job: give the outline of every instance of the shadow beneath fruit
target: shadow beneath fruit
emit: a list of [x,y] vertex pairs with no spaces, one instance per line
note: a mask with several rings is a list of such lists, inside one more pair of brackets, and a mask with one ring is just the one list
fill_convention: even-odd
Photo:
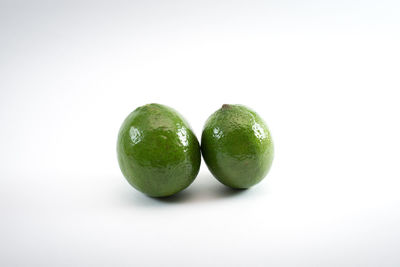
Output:
[[147,196],[136,191],[132,192],[133,189],[129,191],[129,196],[126,195],[125,199],[131,204],[142,206],[153,206],[176,205],[182,205],[199,204],[209,202],[220,201],[232,198],[239,198],[253,195],[255,191],[251,189],[232,189],[222,184],[209,174],[200,174],[190,186],[184,190],[172,196],[159,198]]
[[236,189],[225,186],[221,186],[215,191],[219,191],[219,194],[224,197],[229,197],[238,195],[246,193],[249,190],[247,189]]
[[[193,188],[187,189],[177,194],[168,197],[156,198],[152,198],[155,200],[161,202],[169,203],[192,202],[197,202],[201,201],[214,200],[231,197],[242,194],[247,190],[233,189],[222,185],[216,184],[214,188],[204,188],[204,186],[197,186],[197,188]],[[195,187],[197,185],[192,185]],[[203,190],[208,190],[207,192]]]
[[165,197],[147,197],[149,198],[156,201],[167,203],[177,203],[186,201],[189,197],[190,199],[190,194],[188,194],[188,192],[184,190],[184,191],[178,193],[171,196]]

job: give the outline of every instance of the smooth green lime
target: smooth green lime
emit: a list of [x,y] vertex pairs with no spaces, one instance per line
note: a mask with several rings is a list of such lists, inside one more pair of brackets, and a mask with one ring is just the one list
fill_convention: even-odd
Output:
[[208,118],[203,130],[201,142],[201,150],[205,161],[209,169],[216,178],[222,183],[233,188],[243,189],[248,188],[260,182],[267,174],[272,164],[274,153],[274,148],[270,132],[265,123],[258,114],[246,107],[241,105],[224,105]]
[[191,184],[197,175],[200,167],[201,157],[199,143],[196,137],[183,117],[170,107],[158,104],[149,104],[138,108],[131,113],[125,120],[122,125],[119,132],[117,146],[118,159],[120,168],[127,181],[136,189],[150,196],[157,197],[169,196],[178,192],[184,189]]

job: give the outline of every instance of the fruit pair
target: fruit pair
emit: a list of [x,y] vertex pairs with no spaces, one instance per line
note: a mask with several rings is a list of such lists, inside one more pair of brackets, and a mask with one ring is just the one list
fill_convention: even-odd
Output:
[[253,111],[241,105],[224,105],[209,117],[203,129],[200,148],[198,140],[183,117],[173,109],[159,104],[148,104],[133,111],[124,121],[119,132],[117,146],[118,160],[122,173],[131,185],[138,190],[152,197],[162,197],[172,195],[186,188],[193,182],[199,171],[202,153],[205,161],[212,174],[222,183],[230,187],[243,189],[251,187],[261,181],[268,172],[272,163],[274,150],[270,133],[264,121]]

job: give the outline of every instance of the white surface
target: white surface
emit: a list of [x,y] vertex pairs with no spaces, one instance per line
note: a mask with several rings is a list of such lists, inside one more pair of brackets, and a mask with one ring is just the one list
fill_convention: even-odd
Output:
[[[0,266],[400,266],[400,225],[399,116],[400,30],[399,1],[197,1],[138,1],[94,2],[0,1]],[[166,200],[148,198],[130,187],[119,171],[115,149],[117,132],[124,118],[136,107],[155,101],[173,107],[186,117],[199,138],[205,119],[224,103],[241,103],[253,108],[267,121],[275,141],[276,153],[271,172],[262,183],[247,191],[234,193],[226,189],[211,176],[203,162],[197,180],[181,194]]]

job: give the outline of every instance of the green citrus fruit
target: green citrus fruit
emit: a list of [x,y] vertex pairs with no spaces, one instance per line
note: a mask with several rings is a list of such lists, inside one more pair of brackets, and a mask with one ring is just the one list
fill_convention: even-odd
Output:
[[117,152],[120,169],[127,180],[134,188],[150,196],[157,197],[169,196],[183,190],[191,184],[197,175],[200,167],[201,157],[199,143],[196,137],[183,117],[170,107],[158,104],[149,104],[138,108],[131,113],[125,120],[122,125],[119,132],[117,144]]
[[205,161],[212,174],[222,183],[233,188],[243,189],[248,188],[260,182],[267,174],[272,164],[274,153],[274,147],[270,132],[265,123],[258,114],[246,107],[241,105],[224,105],[209,117],[203,129],[201,141],[201,150]]

